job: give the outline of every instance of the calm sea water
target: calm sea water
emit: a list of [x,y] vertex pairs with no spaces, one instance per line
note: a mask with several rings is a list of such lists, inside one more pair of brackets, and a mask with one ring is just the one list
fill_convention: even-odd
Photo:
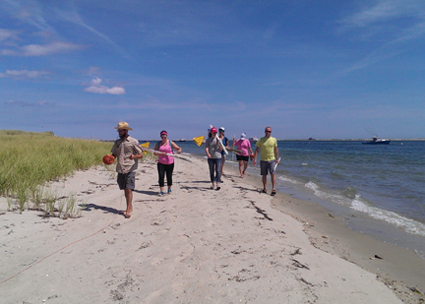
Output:
[[[425,259],[425,141],[394,141],[389,145],[363,145],[358,141],[278,141],[279,149],[282,160],[277,170],[278,184],[278,189],[299,198],[312,200],[325,207],[336,214],[344,217],[348,226],[352,228],[369,234],[381,240],[415,250]],[[192,141],[179,143],[185,152],[205,156],[204,148],[196,146]],[[250,172],[259,176],[259,168],[254,168],[250,162]]]

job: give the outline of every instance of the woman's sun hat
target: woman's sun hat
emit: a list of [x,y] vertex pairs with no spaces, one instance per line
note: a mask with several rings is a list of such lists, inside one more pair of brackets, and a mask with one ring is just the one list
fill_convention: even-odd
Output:
[[242,133],[240,137],[240,139],[244,140],[245,138],[246,140],[246,133]]
[[126,122],[119,122],[117,127],[114,127],[114,129],[121,129],[132,130],[134,129],[130,128],[128,123]]

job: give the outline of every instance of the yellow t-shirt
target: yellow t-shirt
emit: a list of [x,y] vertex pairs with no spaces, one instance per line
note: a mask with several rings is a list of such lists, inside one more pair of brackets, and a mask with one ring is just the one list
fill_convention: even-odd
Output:
[[270,161],[275,159],[275,152],[274,148],[277,147],[277,142],[276,138],[272,137],[268,138],[264,137],[257,141],[256,146],[257,147],[261,148],[261,156],[260,160],[263,161]]

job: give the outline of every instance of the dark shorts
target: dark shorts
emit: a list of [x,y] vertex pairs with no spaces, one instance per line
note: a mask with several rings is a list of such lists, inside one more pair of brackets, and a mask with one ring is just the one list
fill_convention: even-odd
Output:
[[245,161],[249,161],[249,156],[236,155],[236,159],[239,161],[242,161],[240,160]]
[[135,180],[136,172],[132,171],[134,172],[126,173],[128,174],[118,173],[117,182],[119,186],[120,190],[129,189],[134,190],[135,188]]
[[261,175],[268,175],[268,171],[270,171],[270,174],[274,174],[274,169],[276,162],[276,160],[271,160],[273,161],[260,161]]

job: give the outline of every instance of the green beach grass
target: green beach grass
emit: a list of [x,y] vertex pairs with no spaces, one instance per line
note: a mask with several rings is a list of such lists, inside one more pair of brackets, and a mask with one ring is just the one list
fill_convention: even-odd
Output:
[[[9,130],[0,130],[0,195],[16,200],[21,211],[25,208],[25,204],[31,201],[36,205],[40,205],[40,201],[47,201],[44,197],[40,198],[43,192],[42,186],[49,181],[64,178],[79,170],[87,169],[95,165],[101,165],[103,156],[109,153],[113,143],[93,140],[63,138],[55,136],[52,132],[46,132],[40,133]],[[69,203],[74,203],[71,198]]]

